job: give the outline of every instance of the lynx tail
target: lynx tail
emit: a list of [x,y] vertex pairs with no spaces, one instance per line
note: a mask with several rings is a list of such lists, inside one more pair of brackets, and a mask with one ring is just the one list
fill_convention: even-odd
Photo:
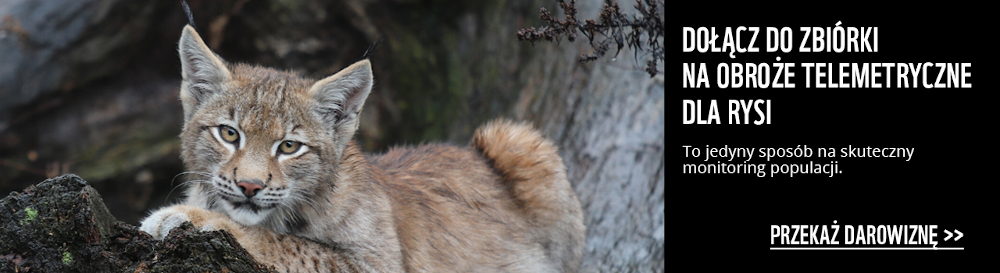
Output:
[[[562,263],[566,272],[575,272],[580,263],[585,232],[580,204],[567,177],[566,168],[558,153],[557,147],[526,123],[516,123],[503,119],[493,121],[477,129],[472,140],[472,146],[481,152],[490,162],[500,176],[521,210],[538,230],[546,234],[535,234],[540,239],[549,259]],[[550,240],[555,238],[562,238],[562,240]]]

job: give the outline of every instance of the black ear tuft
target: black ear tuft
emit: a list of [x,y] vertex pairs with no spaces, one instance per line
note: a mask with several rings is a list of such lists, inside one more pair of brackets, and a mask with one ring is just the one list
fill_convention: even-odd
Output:
[[196,28],[195,21],[194,23],[193,15],[186,0],[181,0],[181,4],[183,9],[185,12],[188,19],[188,23],[193,27]]
[[384,40],[384,37],[382,37],[378,39],[367,49],[362,57],[362,59],[368,59],[371,54],[378,45],[380,42]]

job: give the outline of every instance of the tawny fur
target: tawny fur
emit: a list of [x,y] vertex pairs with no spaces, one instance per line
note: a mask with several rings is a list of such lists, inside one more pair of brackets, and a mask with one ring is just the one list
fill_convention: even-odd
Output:
[[[179,42],[184,80],[180,89],[185,116],[182,138],[182,158],[192,178],[186,203],[162,208],[143,220],[141,229],[160,239],[185,220],[204,230],[227,229],[258,261],[285,272],[575,272],[580,265],[585,233],[581,209],[555,146],[527,124],[498,120],[478,128],[468,148],[440,143],[393,149],[381,155],[366,157],[351,139],[356,130],[361,107],[372,86],[371,64],[365,59],[319,82],[290,73],[248,65],[228,64],[215,56],[189,26]],[[274,149],[287,140],[303,144],[298,152],[283,155]],[[247,181],[264,185],[256,195],[243,197]],[[240,134],[238,141],[223,140],[221,128],[232,128]]]

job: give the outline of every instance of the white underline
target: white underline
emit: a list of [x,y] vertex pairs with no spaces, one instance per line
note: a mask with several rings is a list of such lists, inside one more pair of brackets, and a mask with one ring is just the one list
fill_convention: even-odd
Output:
[[964,247],[943,247],[939,248],[927,247],[895,247],[867,248],[856,248],[858,247],[851,248],[829,247],[825,248],[821,247],[780,247],[775,248],[773,247],[769,250],[964,250]]

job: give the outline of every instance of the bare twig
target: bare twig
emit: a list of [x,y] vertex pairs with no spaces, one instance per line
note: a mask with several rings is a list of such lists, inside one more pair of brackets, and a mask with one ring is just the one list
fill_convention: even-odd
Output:
[[5,159],[0,159],[0,165],[2,165],[20,170],[41,176],[45,176],[47,177],[46,171],[35,168],[21,164],[9,161]]

